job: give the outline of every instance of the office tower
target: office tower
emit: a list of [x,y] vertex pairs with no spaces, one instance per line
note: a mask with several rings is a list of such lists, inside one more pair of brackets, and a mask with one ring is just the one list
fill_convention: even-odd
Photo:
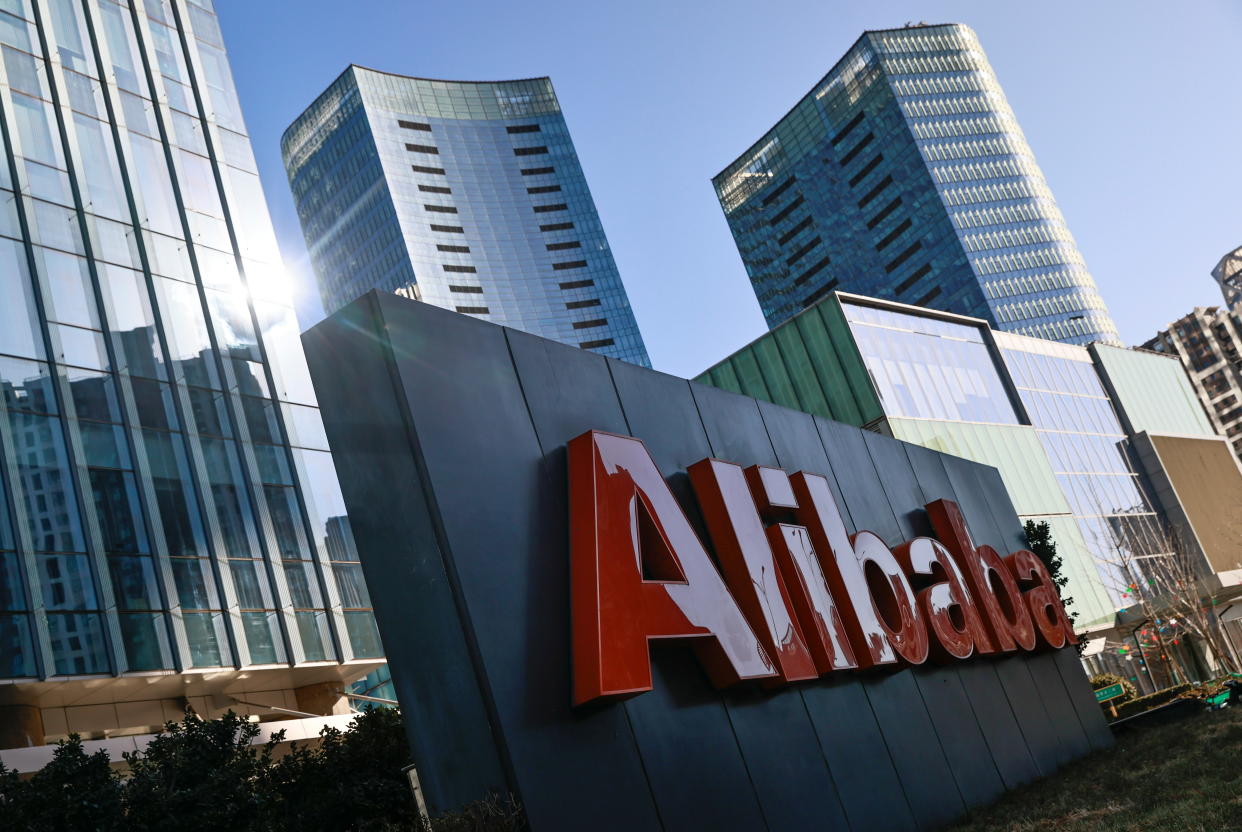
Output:
[[501,82],[461,82],[412,78],[351,66],[287,130],[282,141],[283,157],[326,311],[330,313],[373,288],[389,291],[642,365],[650,363],[552,85],[548,78]]
[[92,740],[145,733],[192,708],[205,717],[231,707],[271,718],[281,713],[322,714],[345,710],[340,689],[383,664],[380,643],[313,395],[266,205],[210,0],[28,0],[3,4],[0,19],[0,142],[0,477],[0,750],[6,764],[27,772],[51,758],[49,742],[75,731]]
[[973,30],[961,24],[921,26],[866,32],[805,98],[753,145],[712,180],[769,327],[776,326],[835,289],[983,318],[999,329],[1069,343],[1120,343],[1112,321]]
[[1221,601],[1236,594],[1242,561],[1237,544],[1242,534],[1242,520],[1227,506],[1242,499],[1242,476],[1227,444],[1208,421],[1180,365],[1166,356],[1100,344],[1082,347],[990,329],[985,320],[835,292],[701,374],[697,381],[862,427],[998,468],[1018,517],[1049,523],[1083,632],[1130,644],[1138,610],[1131,610],[1150,559],[1183,550],[1217,581]]
[[[1242,321],[1236,313],[1217,307],[1196,307],[1194,311],[1171,324],[1142,346],[1147,349],[1175,356],[1180,359],[1203,407],[1215,428],[1231,441],[1236,456],[1242,460]],[[1241,262],[1234,268],[1242,268]]]
[[1213,270],[1212,275],[1220,287],[1226,303],[1230,310],[1235,314],[1242,313],[1242,247],[1232,251],[1221,259]]

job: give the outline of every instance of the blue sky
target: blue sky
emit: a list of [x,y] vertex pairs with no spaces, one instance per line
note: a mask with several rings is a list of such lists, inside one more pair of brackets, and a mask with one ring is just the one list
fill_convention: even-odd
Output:
[[1173,7],[1153,0],[909,2],[895,0],[845,3],[837,0],[567,2],[340,0],[215,0],[286,264],[302,285],[299,312],[305,328],[321,314],[279,153],[279,134],[349,62],[403,74],[476,81],[551,75],[655,367],[681,375],[694,375],[766,330],[709,179],[784,114],[867,28],[891,28],[912,21],[967,23],[976,29],[1126,343],[1137,344],[1194,306],[1222,302],[1208,271],[1224,253],[1242,242],[1239,81],[1235,44],[1242,27],[1242,5],[1232,0],[1201,0]]

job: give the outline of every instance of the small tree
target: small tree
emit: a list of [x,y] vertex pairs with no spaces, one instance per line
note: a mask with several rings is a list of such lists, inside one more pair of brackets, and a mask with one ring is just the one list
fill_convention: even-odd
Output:
[[51,762],[27,780],[22,780],[17,772],[9,771],[0,763],[0,825],[7,832],[58,832],[62,830],[96,830],[100,832],[119,832],[128,828],[123,816],[120,779],[112,768],[107,753],[102,751],[87,755],[79,737],[75,735],[57,745]]
[[[1057,553],[1057,546],[1052,537],[1049,523],[1045,521],[1036,522],[1029,519],[1024,525],[1027,546],[1040,560],[1048,571],[1056,587],[1057,592],[1071,624],[1075,625],[1078,618],[1078,612],[1071,609],[1074,602],[1072,597],[1065,595],[1064,588],[1070,579],[1062,573],[1063,560]],[[1081,638],[1075,647],[1081,657],[1087,640]]]

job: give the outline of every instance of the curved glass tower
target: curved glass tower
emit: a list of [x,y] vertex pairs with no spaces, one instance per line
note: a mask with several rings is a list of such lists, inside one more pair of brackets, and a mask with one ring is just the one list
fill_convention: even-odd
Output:
[[282,142],[284,160],[326,311],[330,313],[375,287],[649,367],[645,348],[549,78],[499,82],[459,82],[412,78],[351,66],[287,129]]
[[1001,330],[1072,343],[1120,343],[1117,331],[973,30],[954,24],[866,32],[832,69],[781,121],[712,181],[768,323],[774,327],[836,289],[984,318]]

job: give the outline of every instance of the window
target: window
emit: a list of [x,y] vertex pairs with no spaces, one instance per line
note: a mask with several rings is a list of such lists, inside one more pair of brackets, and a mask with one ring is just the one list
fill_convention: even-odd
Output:
[[560,192],[562,189],[560,185],[549,185],[549,186],[527,187],[528,194],[538,194]]
[[431,230],[446,233],[464,233],[464,228],[460,226],[450,226],[431,224],[430,226]]
[[796,180],[796,176],[791,176],[775,189],[762,199],[762,204],[765,208],[782,195]]
[[833,290],[838,285],[838,280],[834,278],[823,286],[810,293],[801,303],[802,308],[806,308]]
[[470,248],[468,246],[437,244],[437,250],[442,252],[459,253],[470,253]]
[[441,175],[445,175],[446,171],[442,168],[422,166],[418,165],[411,165],[412,169],[416,172],[430,174]]
[[587,266],[587,261],[582,260],[554,263],[553,266],[553,270],[565,270],[583,268]]
[[783,246],[796,236],[800,232],[811,226],[811,218],[808,216],[778,239],[778,245]]
[[563,203],[557,203],[555,204],[537,205],[532,207],[536,213],[542,213],[567,210],[567,204]]
[[923,306],[941,294],[941,287],[935,287],[925,295],[913,304],[917,306]]
[[430,132],[432,128],[429,124],[417,122],[413,122],[404,120],[398,120],[399,127],[414,130]]
[[451,188],[442,186],[438,186],[419,184],[418,187],[418,191],[424,192],[442,194],[451,194],[452,192]]
[[539,167],[537,168],[526,168],[519,170],[522,176],[550,174],[555,172],[553,167]]
[[601,306],[601,301],[598,299],[589,299],[587,300],[575,301],[566,303],[566,308],[571,310],[576,309]]
[[568,290],[591,287],[595,285],[593,279],[587,279],[577,281],[563,282],[558,285],[561,290]]
[[505,128],[509,134],[518,134],[525,133],[540,132],[541,128],[539,124],[529,124],[525,125],[510,125]]
[[442,267],[445,272],[456,273],[476,273],[477,271],[474,266],[468,266],[456,265],[442,264]]
[[896,208],[902,204],[902,197],[897,197],[872,218],[867,224],[868,229],[872,229],[890,215]]
[[559,223],[540,225],[541,232],[548,232],[564,230],[572,230],[575,225],[571,222],[562,222],[564,223]]
[[922,277],[931,271],[931,264],[929,263],[921,267],[905,280],[900,283],[896,288],[897,293],[902,293],[910,288]]
[[406,143],[405,147],[407,151],[431,154],[439,154],[438,148],[434,146],[414,144]]
[[581,243],[578,241],[574,241],[570,242],[566,242],[546,244],[546,249],[549,251],[557,251],[575,249],[581,248]]
[[424,208],[426,211],[438,213],[450,213],[454,214],[458,213],[458,209],[452,206],[436,205],[425,204]]
[[908,218],[904,220],[879,242],[874,245],[877,252],[881,251],[889,245],[898,237],[903,233],[912,227],[912,220]]
[[489,314],[489,310],[488,307],[465,306],[458,306],[454,308],[458,313],[469,314]]
[[547,154],[549,149],[545,146],[531,146],[529,147],[524,147],[514,148],[514,154],[517,156],[523,156]]
[[870,173],[875,169],[884,158],[882,154],[878,154],[854,176],[849,181],[850,187],[854,187],[860,182]]
[[789,256],[786,260],[788,266],[792,266],[799,260],[817,246],[821,241],[820,237],[816,236],[805,245]]
[[840,159],[840,165],[844,167],[854,160],[869,143],[874,140],[874,133],[868,133],[848,152]]
[[859,113],[836,134],[831,141],[832,146],[837,145],[854,129],[862,122],[865,117],[865,111]]
[[906,249],[889,263],[884,267],[887,274],[890,273],[900,266],[922,247],[921,242],[917,241]]
[[584,329],[595,328],[607,325],[607,319],[594,319],[593,320],[574,322],[571,326],[575,329]]
[[861,199],[859,200],[858,205],[859,209],[864,208],[877,196],[893,182],[892,176],[888,175]]
[[582,342],[578,345],[583,349],[590,349],[614,345],[615,341],[610,338],[605,339]]
[[800,194],[784,208],[769,220],[770,226],[776,226],[783,220],[788,217],[791,212],[804,203],[804,199]]
[[794,285],[800,285],[804,283],[827,266],[830,262],[830,257],[825,257],[803,272],[794,282]]
[[470,294],[483,294],[483,288],[479,286],[450,285],[449,288],[450,292]]

